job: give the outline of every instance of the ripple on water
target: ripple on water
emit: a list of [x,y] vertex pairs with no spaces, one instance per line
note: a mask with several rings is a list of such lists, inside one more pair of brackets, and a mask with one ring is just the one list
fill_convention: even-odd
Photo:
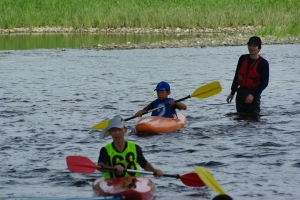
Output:
[[[170,174],[184,174],[193,171],[193,166],[205,166],[228,193],[235,199],[251,200],[270,199],[300,199],[298,190],[299,180],[297,176],[300,165],[299,155],[300,151],[299,126],[299,81],[295,75],[300,73],[298,66],[299,60],[299,45],[264,45],[263,54],[270,62],[271,76],[269,86],[262,94],[262,112],[258,119],[236,114],[234,100],[230,105],[225,102],[229,93],[237,60],[241,53],[247,51],[246,46],[232,47],[167,49],[118,51],[90,51],[74,50],[60,51],[46,50],[24,51],[12,51],[1,58],[0,90],[0,157],[0,197],[28,196],[33,197],[47,196],[52,197],[93,197],[91,186],[93,180],[103,175],[99,172],[88,175],[68,172],[65,159],[69,155],[84,155],[96,162],[100,148],[112,139],[99,139],[100,131],[91,131],[91,126],[119,114],[124,118],[129,117],[152,101],[156,95],[154,89],[157,83],[162,80],[168,81],[172,88],[171,97],[177,99],[186,96],[200,86],[216,80],[221,83],[223,90],[217,95],[204,99],[192,98],[184,101],[189,108],[183,112],[187,117],[187,126],[178,132],[144,137],[135,135],[134,127],[137,119],[126,121],[129,128],[126,138],[136,142],[143,148],[145,157],[156,167]],[[157,188],[155,198],[159,200],[180,199],[188,200],[195,199],[211,199],[216,194],[207,187],[193,188],[185,186],[179,179],[165,178],[153,179]],[[293,69],[293,73],[286,73],[286,69]],[[274,56],[278,52],[285,52],[280,56]]]

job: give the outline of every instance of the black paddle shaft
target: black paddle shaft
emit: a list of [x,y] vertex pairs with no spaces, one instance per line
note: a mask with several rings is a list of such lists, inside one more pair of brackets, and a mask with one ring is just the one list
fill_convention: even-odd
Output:
[[[163,108],[169,105],[169,103],[166,103],[166,104],[157,108],[152,109],[147,111],[142,114],[142,115],[152,112],[161,108]],[[176,99],[175,103],[182,101],[186,99],[191,98],[191,96],[189,95],[185,97],[177,100]],[[136,118],[136,116],[134,116],[124,119],[126,121]]]
[[[144,171],[140,171],[128,169],[124,169],[124,172],[131,172],[145,174],[155,175],[155,173],[154,172]],[[100,166],[100,170],[103,170],[116,171],[116,168],[107,166]],[[178,174],[163,174],[164,177],[170,177],[179,179],[180,177],[180,175]]]

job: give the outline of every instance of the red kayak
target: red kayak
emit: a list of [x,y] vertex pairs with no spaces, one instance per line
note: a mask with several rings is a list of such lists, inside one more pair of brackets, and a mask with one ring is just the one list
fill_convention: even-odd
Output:
[[98,179],[94,182],[92,186],[95,194],[97,196],[104,196],[121,195],[125,197],[125,199],[136,200],[149,200],[153,199],[153,197],[155,189],[154,183],[148,178],[144,177],[128,177],[126,178],[114,178],[105,180],[102,178]]
[[174,118],[168,118],[157,116],[149,116],[140,118],[135,127],[137,131],[137,134],[144,133],[148,133],[152,134],[161,133],[173,132],[178,130],[182,128],[186,125],[186,116],[181,113],[177,113],[178,119]]

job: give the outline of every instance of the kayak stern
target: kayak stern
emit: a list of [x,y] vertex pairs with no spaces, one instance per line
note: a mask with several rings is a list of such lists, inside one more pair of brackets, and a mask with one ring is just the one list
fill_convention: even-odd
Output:
[[102,178],[95,181],[92,186],[95,194],[97,196],[104,196],[121,195],[125,197],[125,199],[134,199],[149,200],[153,199],[155,189],[155,185],[154,184],[149,178],[143,177],[128,177],[124,178],[114,178],[105,180]]

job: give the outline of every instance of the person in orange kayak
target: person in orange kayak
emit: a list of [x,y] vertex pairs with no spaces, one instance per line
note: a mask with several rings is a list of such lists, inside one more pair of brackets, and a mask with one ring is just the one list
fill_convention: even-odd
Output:
[[154,172],[154,177],[159,177],[163,176],[163,172],[159,169],[155,169],[152,164],[147,161],[144,156],[141,147],[133,142],[125,140],[125,135],[127,131],[127,128],[125,124],[125,120],[119,116],[116,116],[110,120],[108,127],[101,132],[100,139],[110,136],[112,137],[113,141],[107,144],[103,147],[100,150],[98,161],[98,166],[105,166],[114,167],[117,172],[107,171],[103,170],[105,179],[115,178],[120,177],[139,177],[141,174],[130,172],[123,172],[124,169],[138,170],[138,165],[140,165],[143,169],[147,171]]
[[240,56],[237,66],[234,78],[232,83],[230,96],[229,94],[226,100],[229,104],[231,102],[236,92],[237,92],[236,101],[236,108],[237,112],[244,113],[248,113],[259,114],[260,110],[261,94],[264,89],[268,86],[269,80],[269,65],[268,61],[259,55],[261,48],[262,42],[260,38],[256,36],[252,36],[249,40],[247,44],[249,53],[244,55]]
[[[187,107],[184,103],[178,102],[177,102],[172,98],[167,97],[171,94],[170,87],[170,85],[166,82],[164,81],[160,81],[162,82],[158,83],[154,91],[158,92],[157,93],[157,99],[152,102],[147,106],[141,110],[138,111],[135,115],[136,117],[140,117],[146,112],[153,109],[155,109],[152,113],[152,116],[160,116],[170,118],[178,118],[177,116],[176,109],[185,110],[187,109]],[[158,108],[160,109],[156,109],[154,108]]]

